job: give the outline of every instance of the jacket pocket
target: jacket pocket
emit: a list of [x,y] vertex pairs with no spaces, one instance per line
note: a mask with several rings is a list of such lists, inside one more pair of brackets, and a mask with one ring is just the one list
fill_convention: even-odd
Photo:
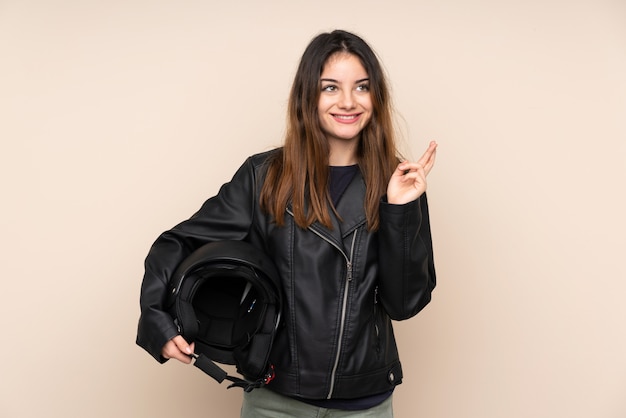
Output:
[[380,361],[382,351],[381,330],[380,310],[378,304],[378,287],[375,287],[374,294],[373,314],[372,318],[372,322],[374,341],[374,347],[376,354],[376,359]]

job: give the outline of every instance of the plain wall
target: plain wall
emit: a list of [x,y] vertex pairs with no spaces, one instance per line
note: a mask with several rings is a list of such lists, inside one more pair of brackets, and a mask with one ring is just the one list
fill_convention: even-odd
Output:
[[624,198],[626,181],[626,3],[620,0],[438,1],[296,1],[0,0],[0,224],[2,252],[0,411],[1,417],[237,417],[242,393],[217,384],[196,369],[172,362],[161,366],[134,344],[144,256],[159,233],[188,217],[228,179],[247,156],[281,144],[288,91],[299,59],[308,41],[320,31],[342,28],[360,33],[382,57],[390,78],[407,153],[415,159],[432,139],[439,141],[438,161],[429,179],[429,193],[438,282],[432,302],[420,315],[395,327],[406,377],[395,396],[395,416],[402,418],[493,418],[566,417],[623,418],[626,414],[626,291]]

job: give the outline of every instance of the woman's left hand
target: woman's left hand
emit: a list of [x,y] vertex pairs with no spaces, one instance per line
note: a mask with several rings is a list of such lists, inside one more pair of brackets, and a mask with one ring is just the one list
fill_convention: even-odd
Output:
[[415,200],[425,192],[427,187],[426,177],[434,166],[436,153],[437,143],[432,141],[423,156],[416,162],[403,161],[397,167],[390,179],[387,189],[387,202],[393,204],[405,204]]

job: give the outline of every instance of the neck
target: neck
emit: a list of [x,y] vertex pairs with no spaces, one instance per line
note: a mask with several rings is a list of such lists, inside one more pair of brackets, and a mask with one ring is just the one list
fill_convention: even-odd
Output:
[[331,141],[330,144],[329,164],[331,166],[345,166],[354,165],[358,162],[356,154],[357,141]]

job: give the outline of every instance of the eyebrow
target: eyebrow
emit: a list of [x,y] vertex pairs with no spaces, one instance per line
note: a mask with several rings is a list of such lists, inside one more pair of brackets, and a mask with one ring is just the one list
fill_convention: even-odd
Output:
[[[326,78],[323,78],[319,80],[322,82],[331,82],[338,83],[338,80]],[[369,81],[369,78],[365,78],[354,81],[356,82],[354,83],[357,84],[364,82]]]

